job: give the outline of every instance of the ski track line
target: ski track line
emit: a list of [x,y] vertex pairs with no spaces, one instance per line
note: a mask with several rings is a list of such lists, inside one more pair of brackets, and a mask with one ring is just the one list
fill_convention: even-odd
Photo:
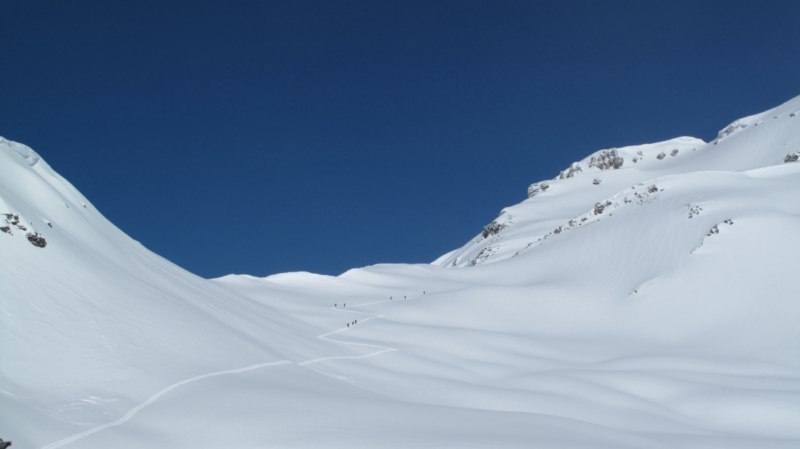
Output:
[[225,375],[241,373],[271,366],[284,365],[294,363],[289,360],[280,360],[280,361],[261,363],[241,368],[219,371],[196,376],[173,384],[161,390],[134,408],[118,419],[112,422],[100,425],[50,444],[42,447],[41,449],[53,449],[67,445],[103,430],[121,425],[130,420],[140,411],[153,403],[169,392],[187,384],[213,377]]
[[[338,356],[324,357],[308,360],[298,363],[299,366],[306,366],[324,361],[354,359],[361,359],[373,357],[385,353],[398,351],[398,349],[380,345],[343,341],[329,338],[329,336],[344,332],[352,327],[344,327],[333,331],[319,335],[315,338],[335,343],[361,346],[379,348],[376,352],[354,356]],[[396,301],[390,299],[386,299],[356,304],[352,307],[356,309],[360,307],[383,303],[401,303],[410,300],[423,298],[426,295],[417,295],[417,296]],[[378,315],[358,310],[347,309],[345,305],[341,308],[335,307],[330,308],[337,311],[356,313],[364,315],[369,315],[369,317],[362,320],[362,323],[375,319],[383,318],[387,315]]]
[[[343,332],[350,329],[350,327],[345,327],[324,334],[318,335],[316,338],[326,341],[335,343],[362,346],[376,348],[380,348],[376,352],[354,356],[338,356],[324,357],[307,360],[298,364],[300,366],[306,366],[324,361],[352,359],[361,359],[373,357],[384,353],[397,351],[397,349],[380,345],[342,341],[330,338],[328,337]],[[347,312],[371,315],[367,318],[362,320],[362,323],[375,319],[385,317],[385,315],[377,315],[362,311],[341,309],[336,308],[335,310],[339,310],[343,312]]]
[[[41,447],[40,449],[55,449],[67,445],[104,430],[124,424],[131,419],[142,410],[158,400],[166,394],[187,384],[213,377],[241,373],[267,367],[291,364],[296,363],[289,360],[278,361],[261,363],[240,368],[218,371],[197,376],[175,383],[161,390],[138,405],[116,420],[109,423],[103,424]],[[379,348],[376,352],[354,356],[333,356],[310,359],[296,364],[303,367],[322,362],[334,360],[361,359],[369,358],[385,353],[398,351],[394,348],[372,344],[343,341],[329,338],[332,335],[338,334],[350,329],[350,327],[345,327],[319,335],[315,338],[334,343]],[[357,313],[370,316],[362,320],[362,323],[375,319],[384,318],[386,315],[378,315],[356,310],[348,310],[344,308],[332,308],[344,312]],[[391,301],[389,300],[380,300],[358,304],[353,307],[366,306]]]

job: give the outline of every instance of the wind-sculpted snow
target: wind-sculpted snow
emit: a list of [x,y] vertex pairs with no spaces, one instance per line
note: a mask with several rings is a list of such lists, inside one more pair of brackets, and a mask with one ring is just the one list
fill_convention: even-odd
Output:
[[22,144],[4,139],[3,137],[0,137],[0,148],[6,151],[11,152],[17,156],[30,166],[34,166],[40,159],[39,155],[30,148]]
[[[336,277],[304,273],[200,279],[146,250],[109,223],[87,200],[27,147],[0,139],[0,213],[1,251],[7,263],[0,275],[0,437],[14,441],[14,447],[103,449],[247,447],[314,448],[496,448],[779,449],[800,447],[800,372],[797,279],[800,247],[800,164],[791,156],[800,153],[800,97],[767,112],[736,120],[708,144],[688,136],[653,144],[602,150],[571,164],[554,179],[534,183],[525,202],[508,207],[467,244],[429,265],[387,264],[355,269]],[[32,230],[47,240],[40,248],[24,235]]]

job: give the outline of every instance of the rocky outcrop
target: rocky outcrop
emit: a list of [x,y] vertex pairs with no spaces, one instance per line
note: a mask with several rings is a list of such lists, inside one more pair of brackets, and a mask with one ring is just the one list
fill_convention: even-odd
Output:
[[495,221],[493,221],[487,225],[483,227],[482,236],[484,238],[488,238],[489,236],[498,234],[499,232],[508,227],[506,224],[502,224]]
[[610,149],[601,151],[590,157],[589,163],[589,167],[596,167],[601,170],[618,169],[622,167],[624,163],[624,158],[619,155],[617,149]]
[[32,244],[37,247],[41,248],[45,248],[47,245],[46,239],[38,233],[28,233],[26,236],[29,241]]
[[531,198],[542,192],[546,191],[549,187],[549,184],[546,182],[539,182],[541,183],[536,183],[529,186],[528,191],[528,197]]
[[30,243],[37,247],[42,248],[47,247],[46,238],[34,230],[30,230],[23,222],[19,214],[9,212],[0,214],[0,216],[4,222],[4,226],[0,226],[0,232],[13,237],[15,229],[26,233],[26,237]]

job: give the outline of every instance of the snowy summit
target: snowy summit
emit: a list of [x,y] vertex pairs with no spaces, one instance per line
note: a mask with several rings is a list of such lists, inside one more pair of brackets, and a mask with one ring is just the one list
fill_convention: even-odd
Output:
[[337,277],[292,272],[263,278],[233,275],[213,280],[202,279],[156,255],[120,231],[31,148],[0,138],[0,248],[5,260],[0,281],[0,436],[20,448],[138,449],[143,448],[416,448],[757,449],[800,448],[800,300],[795,281],[800,261],[800,100],[799,96],[771,110],[732,122],[711,143],[688,137],[630,147],[604,149],[571,164],[551,179],[533,182],[524,201],[505,208],[470,241],[428,265],[378,265],[351,270]]

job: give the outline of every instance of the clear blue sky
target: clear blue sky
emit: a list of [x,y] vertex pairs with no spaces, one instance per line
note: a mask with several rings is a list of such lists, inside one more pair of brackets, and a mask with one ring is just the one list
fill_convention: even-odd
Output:
[[428,262],[470,239],[505,206],[522,201],[529,183],[552,177],[568,164],[600,148],[656,141],[687,134],[710,140],[729,121],[776,105],[800,93],[799,2],[491,1],[248,1],[164,0],[110,1],[5,0],[0,5],[0,87],[0,135],[32,146],[124,231],[164,257],[206,278],[232,273],[265,274],[298,270],[337,274],[349,268],[381,262]]

